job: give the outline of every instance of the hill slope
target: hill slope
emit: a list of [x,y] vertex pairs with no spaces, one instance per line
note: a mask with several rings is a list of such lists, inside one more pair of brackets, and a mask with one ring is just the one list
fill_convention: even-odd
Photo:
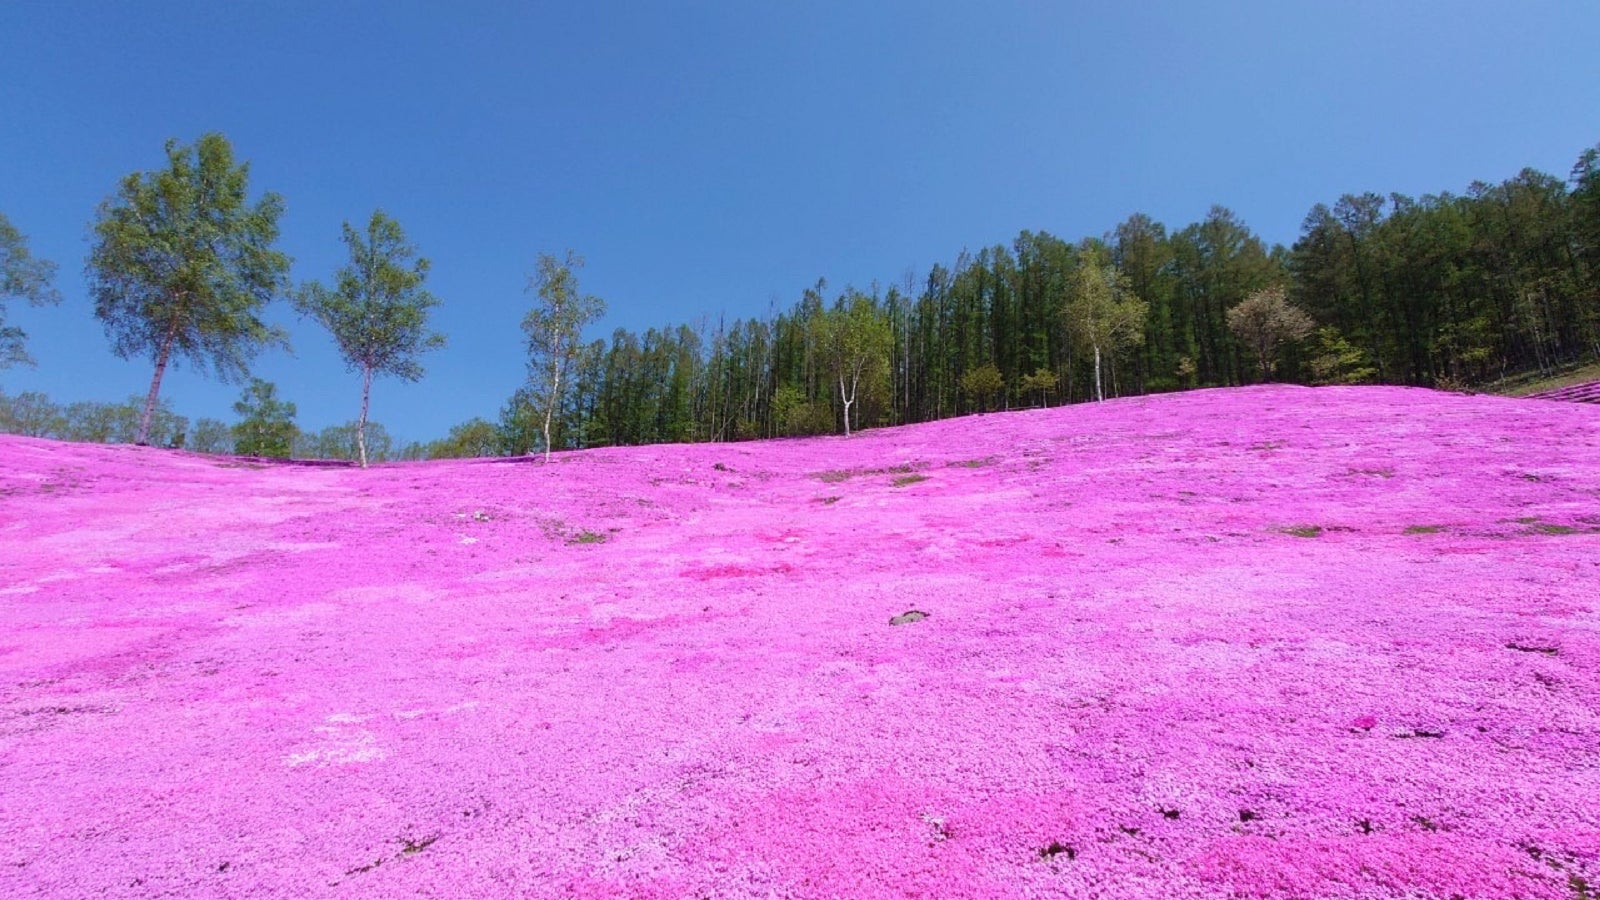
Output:
[[0,438],[0,895],[782,897],[1126,896],[1573,897],[1600,865],[1600,408],[1408,390],[1274,387],[1178,395],[956,420],[835,439],[598,450],[538,461],[401,464],[367,471],[250,464],[147,449]]

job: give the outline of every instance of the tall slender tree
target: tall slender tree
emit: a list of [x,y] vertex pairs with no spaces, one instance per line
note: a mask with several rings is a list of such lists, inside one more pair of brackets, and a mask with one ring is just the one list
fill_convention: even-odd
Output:
[[284,201],[275,193],[267,193],[253,204],[248,201],[248,164],[235,162],[232,147],[223,135],[210,132],[192,146],[166,143],[167,168],[128,176],[98,210],[87,270],[96,313],[120,357],[147,356],[155,366],[136,440],[146,443],[166,367],[180,358],[227,381],[245,376],[249,360],[269,345],[287,345],[286,334],[261,320],[261,309],[284,289],[290,259],[274,248]]
[[1133,294],[1125,279],[1115,267],[1100,263],[1094,250],[1084,253],[1079,266],[1075,289],[1064,308],[1068,329],[1085,349],[1092,353],[1095,395],[1098,401],[1104,401],[1102,370],[1103,357],[1143,343],[1148,305]]
[[368,466],[367,425],[372,381],[376,375],[392,375],[408,382],[420,379],[424,371],[417,358],[420,354],[444,346],[445,336],[428,330],[427,316],[440,301],[422,287],[431,266],[407,241],[399,223],[379,209],[373,213],[363,235],[346,222],[343,227],[343,240],[349,249],[350,263],[339,270],[331,289],[315,281],[304,285],[295,297],[296,307],[320,321],[332,334],[348,366],[362,375],[361,407],[355,431],[360,466]]
[[16,363],[31,364],[32,360],[23,347],[27,335],[20,327],[5,325],[6,301],[11,298],[23,299],[35,306],[60,303],[60,295],[51,284],[57,267],[52,262],[32,256],[28,249],[26,237],[0,212],[0,369]]
[[547,463],[552,449],[552,423],[566,391],[570,387],[569,376],[587,347],[581,339],[582,328],[604,315],[605,303],[599,297],[580,294],[575,270],[582,267],[583,259],[569,249],[562,260],[548,253],[539,254],[535,273],[529,280],[527,291],[537,295],[538,304],[525,315],[521,326],[528,340],[530,392],[542,407],[542,429]]
[[820,323],[823,356],[831,377],[836,382],[842,409],[845,437],[849,436],[852,430],[851,409],[861,397],[861,387],[869,385],[875,386],[886,373],[892,338],[887,320],[880,312],[871,296],[852,290],[831,310],[823,314]]

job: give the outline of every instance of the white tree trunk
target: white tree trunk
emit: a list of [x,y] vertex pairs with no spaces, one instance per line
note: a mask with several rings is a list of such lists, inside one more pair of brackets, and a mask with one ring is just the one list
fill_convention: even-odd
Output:
[[1101,352],[1099,346],[1095,344],[1094,351],[1094,367],[1095,387],[1097,402],[1103,402],[1104,398],[1101,371]]
[[361,409],[358,421],[357,436],[359,462],[360,467],[364,469],[368,467],[367,447],[365,437],[365,427],[367,423],[369,410],[370,387],[372,380],[372,371],[371,367],[364,367],[363,372],[363,389]]
[[553,365],[552,370],[552,385],[550,395],[548,399],[546,413],[543,424],[543,434],[545,442],[545,462],[549,463],[551,456],[551,427],[554,410],[560,395],[561,374],[559,365]]
[[848,438],[851,432],[850,423],[850,415],[851,407],[854,403],[853,390],[851,396],[846,395],[845,379],[841,373],[839,380],[839,385],[842,403],[844,410],[844,418],[845,436]]
[[147,445],[154,411],[158,401],[161,382],[170,358],[171,349],[175,341],[176,333],[174,329],[168,336],[161,349],[157,359],[153,379],[147,397],[135,443],[141,446]]

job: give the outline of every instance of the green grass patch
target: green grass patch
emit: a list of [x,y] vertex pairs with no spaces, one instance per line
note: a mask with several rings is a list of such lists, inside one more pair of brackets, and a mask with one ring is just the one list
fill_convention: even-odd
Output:
[[815,474],[817,478],[825,483],[840,483],[854,478],[878,475],[911,473],[915,471],[915,467],[909,463],[887,467],[828,470]]
[[1540,522],[1531,525],[1529,529],[1531,533],[1550,535],[1569,535],[1586,533],[1586,529],[1561,524]]
[[1436,534],[1445,530],[1445,526],[1435,525],[1414,525],[1406,527],[1404,533],[1408,535],[1413,535]]
[[928,480],[928,476],[919,474],[909,474],[898,477],[893,480],[892,485],[897,488],[906,486]]
[[1486,392],[1505,396],[1520,397],[1549,390],[1553,390],[1600,379],[1600,363],[1590,363],[1584,365],[1562,369],[1551,375],[1541,375],[1537,373],[1529,373],[1482,385],[1480,389]]
[[980,468],[994,465],[998,463],[999,459],[994,456],[985,457],[948,463],[948,467],[975,468]]
[[604,543],[608,538],[606,534],[587,530],[583,530],[574,535],[568,536],[566,543],[570,545],[584,545]]
[[1283,533],[1293,536],[1303,538],[1316,538],[1321,536],[1325,530],[1322,526],[1312,525],[1303,525],[1301,526],[1293,526],[1282,529]]

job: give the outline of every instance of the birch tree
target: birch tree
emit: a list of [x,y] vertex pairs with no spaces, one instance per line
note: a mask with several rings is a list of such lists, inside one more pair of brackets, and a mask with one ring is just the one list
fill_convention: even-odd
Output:
[[360,466],[368,466],[367,426],[372,382],[376,375],[392,375],[411,383],[421,378],[424,370],[416,358],[422,353],[445,346],[445,336],[428,330],[428,312],[440,302],[422,287],[431,266],[407,240],[397,221],[378,210],[373,213],[364,235],[345,222],[342,237],[349,250],[350,263],[338,271],[333,289],[312,281],[302,288],[295,299],[296,307],[320,321],[333,336],[347,365],[362,375],[361,407],[354,431]]
[[1095,398],[1103,402],[1102,358],[1107,355],[1142,344],[1149,306],[1133,294],[1124,277],[1114,267],[1101,264],[1091,252],[1085,253],[1078,269],[1075,287],[1064,308],[1068,331],[1082,348],[1093,355]]
[[882,314],[871,297],[856,291],[850,291],[829,311],[820,316],[821,344],[825,361],[837,386],[843,413],[845,436],[850,436],[852,428],[851,409],[859,399],[861,387],[883,376],[893,340],[888,321]]
[[261,309],[284,289],[290,258],[274,248],[284,201],[272,192],[248,203],[248,164],[235,162],[231,145],[220,133],[204,134],[193,147],[166,142],[167,168],[128,176],[98,210],[87,269],[96,316],[103,324],[118,357],[148,357],[155,367],[135,442],[146,444],[166,367],[181,358],[227,382],[247,375],[247,363],[266,346],[287,345],[286,333],[261,321]]
[[546,463],[550,458],[552,447],[552,421],[570,384],[570,375],[586,348],[581,336],[583,328],[604,315],[605,303],[599,297],[580,294],[575,270],[583,266],[583,259],[569,250],[561,260],[546,252],[539,255],[535,274],[530,278],[527,290],[537,296],[538,302],[525,316],[521,324],[527,339],[530,389],[541,408]]

